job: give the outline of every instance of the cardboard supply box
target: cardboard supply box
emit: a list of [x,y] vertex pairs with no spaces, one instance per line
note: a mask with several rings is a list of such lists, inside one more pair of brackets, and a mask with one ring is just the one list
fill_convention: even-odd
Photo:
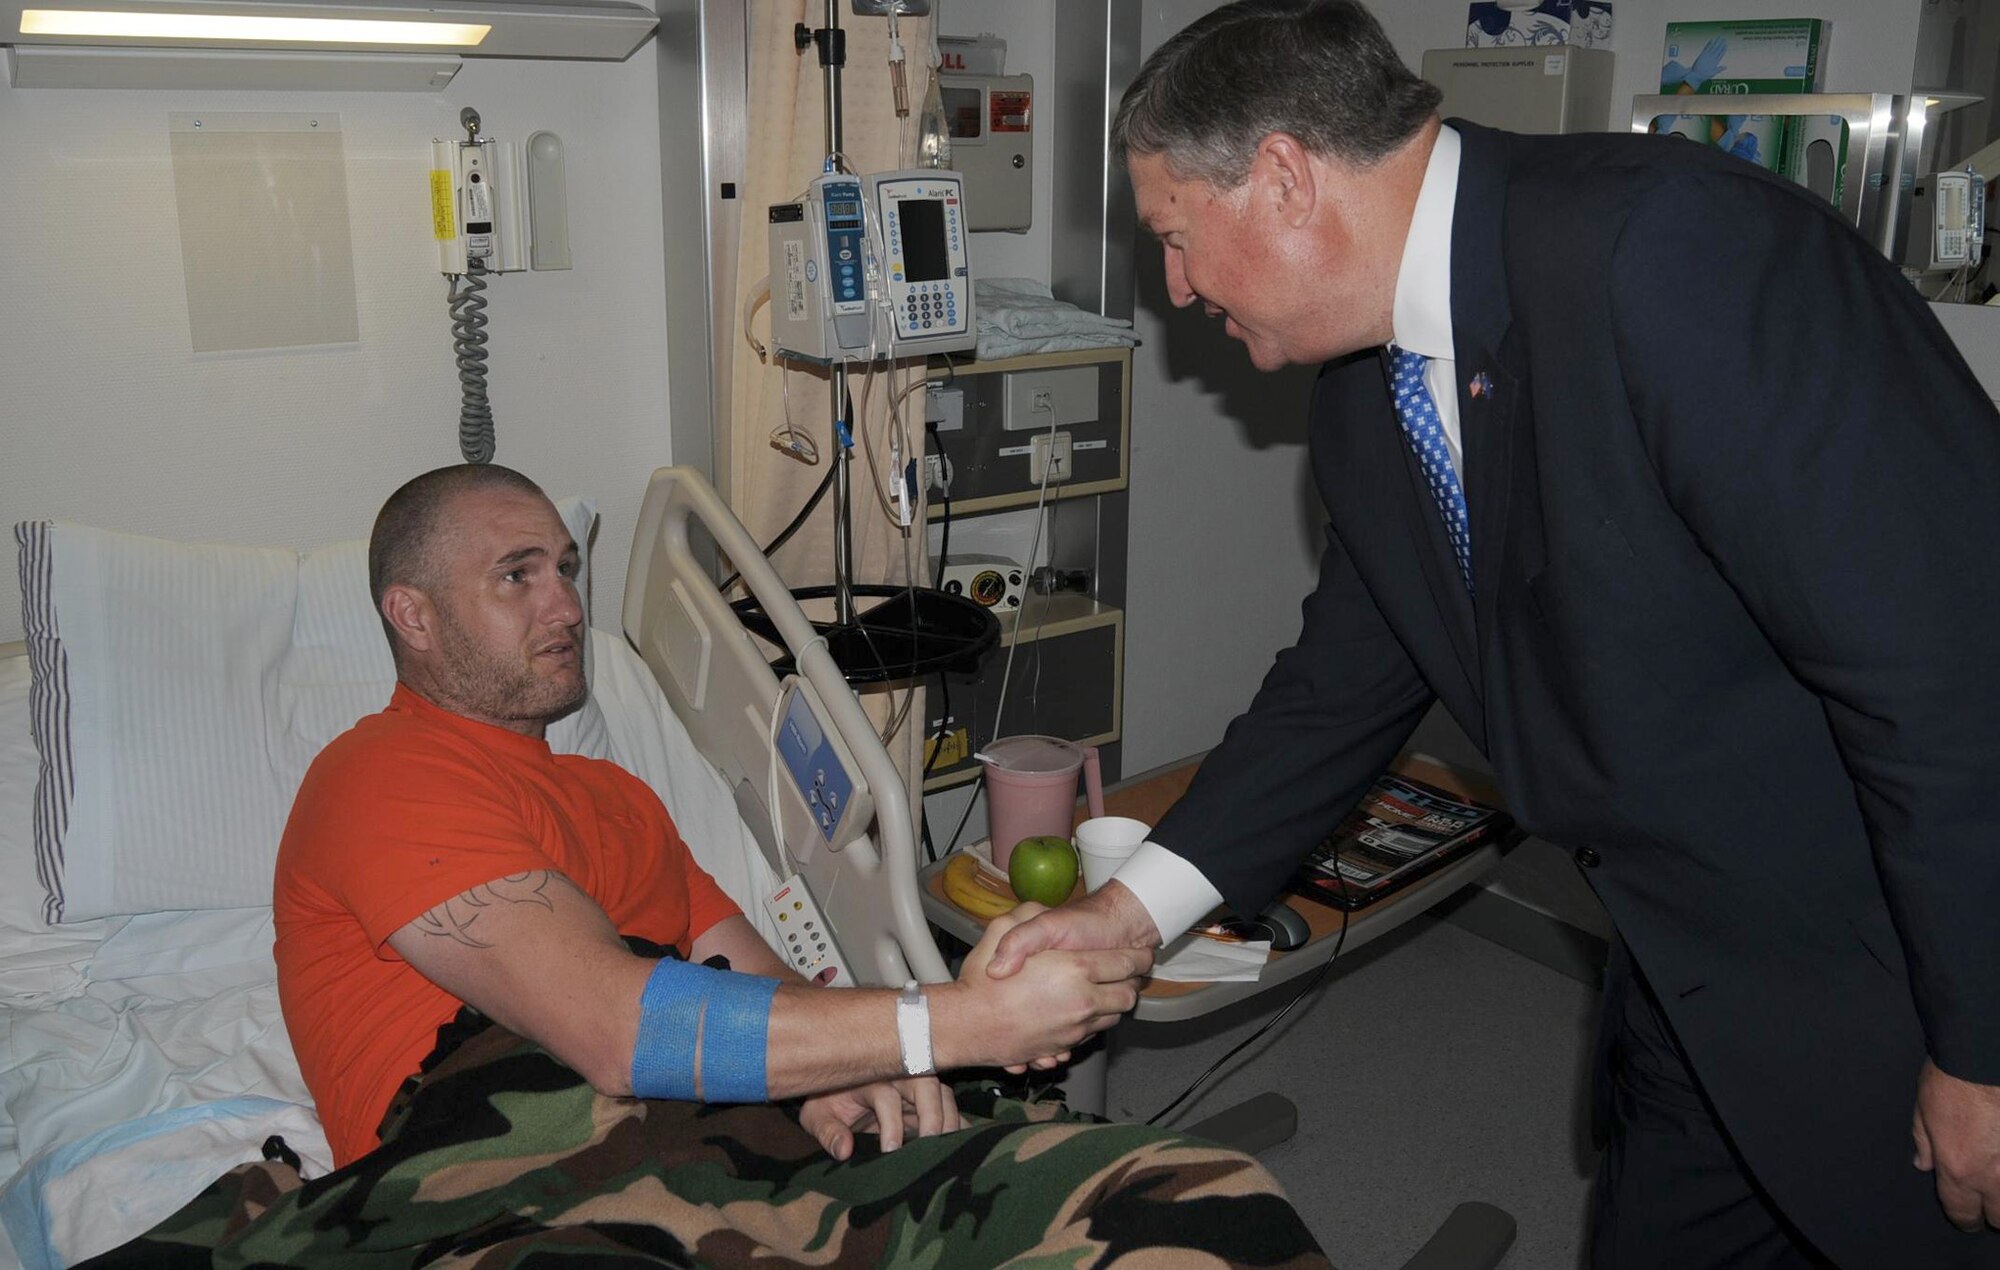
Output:
[[1612,30],[1612,4],[1605,0],[1541,0],[1530,8],[1506,6],[1493,0],[1469,4],[1466,48],[1476,48],[1566,44],[1579,47],[1609,47]]
[[[1750,93],[1807,93],[1820,91],[1831,23],[1822,19],[1768,19],[1677,22],[1667,24],[1660,92],[1669,95],[1732,95]],[[1804,151],[1813,128],[1798,117],[1761,115],[1681,115],[1659,117],[1652,130],[1715,145],[1796,181],[1803,175]]]
[[1791,93],[1820,91],[1830,23],[1822,19],[1768,19],[1752,20],[1672,22],[1667,25],[1660,92],[1670,94],[1688,91],[1706,93]]

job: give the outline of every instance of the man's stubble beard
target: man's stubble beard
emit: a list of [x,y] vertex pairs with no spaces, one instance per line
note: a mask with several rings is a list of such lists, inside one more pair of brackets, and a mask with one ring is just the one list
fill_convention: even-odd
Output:
[[545,726],[578,710],[588,698],[589,688],[582,671],[583,639],[581,633],[571,638],[577,657],[577,677],[573,691],[536,674],[531,664],[508,667],[489,657],[475,643],[460,636],[455,624],[441,651],[449,689],[460,705],[485,717],[520,722],[538,722]]

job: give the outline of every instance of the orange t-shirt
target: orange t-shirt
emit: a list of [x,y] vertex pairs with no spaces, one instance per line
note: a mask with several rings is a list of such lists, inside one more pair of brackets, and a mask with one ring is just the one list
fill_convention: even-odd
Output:
[[692,940],[739,909],[692,858],[657,796],[640,780],[608,761],[552,754],[545,742],[452,714],[399,684],[388,707],[334,740],[313,762],[297,795],[280,848],[274,892],[278,985],[286,1026],[339,1166],[377,1146],[376,1129],[392,1095],[435,1045],[435,1032],[464,1004],[420,974],[387,945],[390,936],[431,908],[469,889],[512,874],[557,870],[603,907],[617,930],[688,952]]

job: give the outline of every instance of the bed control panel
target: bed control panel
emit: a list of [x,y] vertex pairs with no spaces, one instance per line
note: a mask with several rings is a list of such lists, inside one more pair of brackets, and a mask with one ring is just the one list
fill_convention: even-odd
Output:
[[818,986],[853,986],[855,981],[839,951],[831,930],[812,895],[801,878],[794,876],[780,885],[766,903],[779,934],[781,955],[801,976]]
[[858,777],[859,767],[847,745],[829,723],[817,692],[804,679],[788,679],[779,706],[774,746],[780,773],[774,795],[781,805],[773,810],[789,852],[800,864],[809,861],[817,847],[840,848],[860,835],[872,821],[873,805],[866,785]]

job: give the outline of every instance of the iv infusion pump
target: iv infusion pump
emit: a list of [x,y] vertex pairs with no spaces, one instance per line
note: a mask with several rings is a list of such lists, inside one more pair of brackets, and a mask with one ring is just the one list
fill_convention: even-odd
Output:
[[769,212],[770,309],[773,345],[786,357],[818,363],[905,358],[974,348],[976,342],[962,175],[946,170],[922,169],[866,175],[830,173],[814,178],[801,202],[772,205]]

